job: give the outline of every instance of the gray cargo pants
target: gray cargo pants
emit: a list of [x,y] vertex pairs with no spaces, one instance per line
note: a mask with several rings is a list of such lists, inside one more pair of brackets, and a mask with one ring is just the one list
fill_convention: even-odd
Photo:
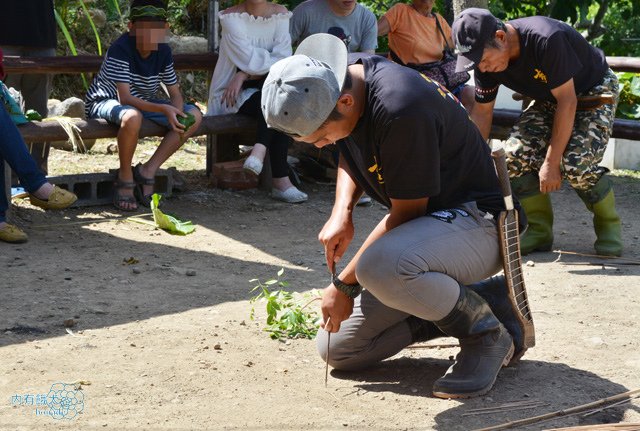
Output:
[[[389,232],[370,246],[362,255],[356,269],[357,279],[366,290],[356,299],[352,315],[342,323],[339,331],[331,336],[330,363],[335,369],[349,370],[362,369],[397,353],[412,342],[412,335],[406,321],[410,314],[431,321],[441,320],[452,310],[459,296],[459,283],[466,285],[482,280],[495,274],[501,269],[500,251],[496,223],[491,216],[479,211],[474,203],[467,203],[456,209],[435,212],[403,224]],[[317,347],[323,360],[327,357],[327,332],[320,330],[317,337]]]

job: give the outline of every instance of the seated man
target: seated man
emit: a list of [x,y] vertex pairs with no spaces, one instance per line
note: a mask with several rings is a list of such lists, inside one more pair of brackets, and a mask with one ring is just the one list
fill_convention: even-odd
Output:
[[[622,252],[621,223],[615,208],[614,196],[607,168],[600,166],[613,125],[618,92],[618,79],[608,66],[603,52],[590,45],[575,29],[557,20],[538,16],[519,19],[503,23],[485,9],[470,8],[463,11],[455,21],[452,30],[459,51],[458,70],[475,69],[475,104],[470,114],[485,139],[489,137],[498,87],[502,84],[535,100],[521,115],[505,145],[513,191],[519,197],[530,224],[521,239],[521,254],[550,250],[553,242],[553,215],[549,193],[560,189],[562,180],[566,179],[592,213],[596,239],[594,246],[597,253],[603,255],[620,256]],[[582,96],[596,102],[595,109],[580,109],[579,100]]]
[[[337,369],[352,370],[364,368],[391,356],[413,342],[447,335],[459,338],[461,350],[449,371],[434,383],[433,395],[444,398],[464,398],[484,394],[492,388],[500,368],[511,360],[514,350],[512,337],[484,299],[468,286],[493,275],[501,268],[498,235],[494,217],[504,206],[489,148],[457,99],[435,82],[410,69],[376,55],[350,54],[337,37],[317,33],[301,43],[295,55],[273,65],[263,87],[262,107],[267,124],[301,141],[320,148],[338,141],[340,156],[335,201],[331,216],[318,236],[325,248],[327,263],[334,273],[333,282],[324,290],[322,302],[323,327],[331,333],[330,364]],[[336,274],[335,267],[354,236],[352,215],[355,203],[362,190],[389,209],[342,271]],[[319,331],[318,346],[322,357],[327,358],[327,332]]]
[[[88,118],[102,118],[120,126],[118,137],[118,151],[120,163],[113,199],[114,207],[124,211],[135,211],[138,203],[149,208],[156,171],[198,128],[202,118],[200,111],[194,105],[185,105],[175,73],[171,50],[165,42],[168,28],[166,7],[164,0],[133,0],[130,15],[129,32],[125,33],[111,45],[99,72],[87,93],[86,100],[86,113]],[[131,166],[143,117],[167,127],[168,131],[155,152],[147,162]],[[166,85],[171,100],[159,100],[155,97],[162,83]],[[194,116],[195,123],[187,130],[177,117],[186,117],[185,112]]]
[[306,0],[298,5],[294,10],[290,23],[290,30],[292,42],[295,46],[310,35],[318,33],[328,33],[340,38],[345,44],[349,52],[362,52],[374,54],[377,44],[377,25],[375,16],[370,10],[354,1],[345,2],[340,0]]

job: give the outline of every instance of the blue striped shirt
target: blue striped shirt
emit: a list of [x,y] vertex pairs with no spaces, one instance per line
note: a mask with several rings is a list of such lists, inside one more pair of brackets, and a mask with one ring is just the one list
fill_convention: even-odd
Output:
[[178,80],[175,72],[171,50],[165,42],[158,45],[158,50],[153,52],[146,58],[142,58],[136,48],[134,37],[127,32],[117,39],[108,50],[99,72],[92,83],[85,98],[86,105],[85,110],[88,118],[94,105],[98,102],[108,99],[118,100],[117,83],[129,83],[130,92],[132,96],[145,100],[157,99],[156,95],[161,82],[168,86],[177,84]]

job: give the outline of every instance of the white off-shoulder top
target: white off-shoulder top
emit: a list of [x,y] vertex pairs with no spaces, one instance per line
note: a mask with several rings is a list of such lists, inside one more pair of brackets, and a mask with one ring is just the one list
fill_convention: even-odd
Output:
[[242,90],[234,106],[226,106],[221,101],[222,96],[228,84],[238,69],[252,75],[266,75],[273,64],[281,59],[292,55],[292,49],[289,28],[289,22],[292,12],[276,14],[268,18],[260,17],[255,17],[245,12],[241,13],[225,13],[221,11],[219,17],[221,28],[221,38],[217,63],[211,81],[207,111],[206,115],[215,115],[238,112],[239,107],[258,89],[250,88]]

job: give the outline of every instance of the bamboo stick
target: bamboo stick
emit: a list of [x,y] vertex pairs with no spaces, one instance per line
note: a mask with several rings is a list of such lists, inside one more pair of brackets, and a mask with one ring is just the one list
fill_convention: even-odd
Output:
[[507,429],[516,426],[522,426],[538,422],[557,417],[565,416],[594,408],[605,404],[623,399],[630,398],[635,394],[640,393],[640,389],[636,389],[631,391],[605,398],[589,403],[563,410],[560,410],[537,416],[509,422],[493,426],[475,430],[476,431],[491,431]]
[[614,424],[604,424],[588,425],[572,427],[560,428],[549,429],[545,431],[636,431],[640,430],[640,423],[618,423]]
[[640,260],[620,257],[615,256],[611,256],[592,254],[583,253],[575,252],[560,250],[555,250],[552,252],[562,254],[579,256],[584,257],[592,257],[604,259],[613,259],[632,263],[640,265]]

